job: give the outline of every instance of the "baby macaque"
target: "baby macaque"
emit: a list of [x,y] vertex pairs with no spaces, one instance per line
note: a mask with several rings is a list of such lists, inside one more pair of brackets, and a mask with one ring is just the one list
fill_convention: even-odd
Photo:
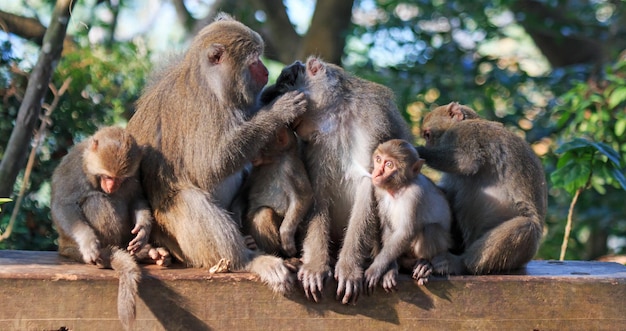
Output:
[[412,277],[421,285],[425,284],[432,273],[447,274],[447,262],[445,257],[450,245],[451,210],[443,193],[425,176],[420,173],[424,160],[420,158],[414,147],[407,140],[393,139],[379,145],[374,152],[372,158],[372,182],[377,203],[382,235],[382,247],[365,273],[365,283],[370,294],[382,279],[382,286],[387,291],[395,290],[398,265],[396,261],[400,258],[404,267],[412,268]]
[[250,234],[254,239],[259,249],[269,254],[282,254],[288,257],[294,257],[297,252],[295,237],[296,231],[312,202],[312,189],[303,163],[300,158],[297,138],[291,129],[286,126],[276,132],[276,139],[260,151],[260,155],[253,159],[253,168],[247,182],[247,190],[248,204],[247,213],[243,221],[244,233]]
[[445,192],[452,207],[455,221],[463,241],[457,244],[463,250],[460,255],[448,254],[450,274],[484,274],[504,272],[522,267],[534,257],[541,241],[547,205],[547,190],[543,168],[540,161],[526,141],[509,131],[500,123],[482,119],[469,107],[454,102],[435,109],[425,117],[422,126],[422,134],[426,141],[426,145],[417,149],[429,166],[444,173],[440,185]]
[[135,259],[151,257],[160,265],[169,264],[169,253],[163,249],[153,249],[147,244],[152,227],[152,215],[138,179],[138,171],[143,152],[131,135],[122,128],[116,127],[106,127],[98,131],[89,139],[75,146],[63,159],[52,175],[51,216],[59,233],[59,254],[81,262],[98,265],[103,268],[111,268],[119,272],[120,276],[118,299],[118,315],[126,330],[132,327],[135,317],[135,299],[137,292],[137,285],[141,278],[141,272]]

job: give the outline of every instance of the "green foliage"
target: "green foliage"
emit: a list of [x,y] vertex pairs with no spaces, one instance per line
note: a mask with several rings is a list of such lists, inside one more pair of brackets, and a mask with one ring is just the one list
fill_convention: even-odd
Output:
[[574,195],[577,190],[581,188],[585,188],[592,183],[597,192],[602,194],[606,192],[603,183],[613,183],[620,186],[626,190],[626,180],[620,166],[621,162],[621,157],[612,147],[604,143],[593,142],[580,138],[575,139],[560,146],[555,152],[557,154],[562,154],[558,160],[556,169],[551,175],[551,180],[554,186],[564,188],[569,194]]
[[[5,203],[12,201],[12,199],[6,198],[0,198],[0,206]],[[0,210],[1,211],[2,211],[1,207]]]
[[[10,238],[0,244],[0,248],[50,250],[54,249],[56,236],[49,214],[49,182],[53,171],[61,159],[74,144],[95,132],[101,126],[125,123],[132,114],[135,102],[145,84],[146,76],[150,69],[149,53],[140,42],[118,42],[107,48],[97,45],[92,45],[66,50],[51,82],[58,88],[68,78],[72,79],[68,92],[62,97],[58,106],[52,114],[47,136],[37,156],[37,161],[30,178],[30,184]],[[11,87],[16,93],[4,97],[7,102],[0,104],[0,113],[10,120],[0,121],[0,154],[8,141],[19,106],[20,98],[26,86],[25,74],[12,71],[8,68],[19,66],[20,59],[15,58],[10,51],[11,47],[6,47],[3,54],[7,61],[0,68],[1,77],[6,77],[5,86]],[[12,204],[7,206],[0,216],[0,229],[6,228],[13,208]],[[19,191],[22,181],[20,176],[16,184],[15,192]],[[50,93],[45,101],[49,102],[53,99]]]
[[[626,136],[624,131],[626,124],[626,61],[620,60],[606,68],[603,77],[595,83],[585,82],[576,83],[571,89],[562,95],[552,115],[556,135],[554,140],[563,142],[546,159],[547,169],[552,170],[550,176],[553,187],[554,204],[565,205],[578,189],[594,188],[581,195],[576,205],[572,237],[568,251],[568,258],[594,258],[601,254],[602,245],[593,245],[594,238],[624,238],[626,234],[626,213],[623,207],[623,202],[626,198],[626,179],[624,175],[624,161],[626,157]],[[549,233],[543,247],[544,251],[556,250],[563,233],[563,220],[567,209],[553,206],[552,214],[564,216],[548,219]],[[613,253],[626,253],[626,248],[622,242],[617,240],[617,245],[611,247]],[[563,188],[569,196],[561,195],[557,188]]]

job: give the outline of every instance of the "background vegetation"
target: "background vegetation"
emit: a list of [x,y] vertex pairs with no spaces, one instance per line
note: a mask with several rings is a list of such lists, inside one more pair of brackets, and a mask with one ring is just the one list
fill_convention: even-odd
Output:
[[[496,1],[390,0],[246,0],[242,1],[206,0],[135,1],[131,0],[85,0],[73,5],[61,57],[50,81],[57,89],[70,77],[70,87],[51,115],[48,134],[37,154],[35,166],[12,236],[0,243],[0,249],[55,250],[55,235],[49,216],[49,180],[53,169],[70,147],[103,125],[122,124],[132,115],[134,104],[153,65],[169,53],[183,50],[195,31],[207,24],[218,10],[226,11],[261,33],[266,41],[266,58],[275,77],[282,66],[315,53],[363,77],[386,85],[396,91],[398,103],[417,133],[422,115],[431,108],[454,100],[471,106],[488,119],[499,121],[528,141],[543,161],[550,190],[548,228],[538,258],[558,259],[570,202],[579,190],[566,259],[594,259],[609,254],[626,253],[626,184],[624,177],[626,143],[626,5],[622,0],[500,0]],[[18,112],[25,103],[27,83],[34,69],[56,1],[25,0],[0,3],[0,70],[0,197],[13,198],[19,192],[30,144],[18,144],[16,153],[8,157],[9,137],[19,126]],[[4,232],[14,205],[12,201],[1,205],[0,228]],[[30,109],[27,114],[40,116],[40,109]],[[50,102],[53,96],[49,91],[43,101]]]

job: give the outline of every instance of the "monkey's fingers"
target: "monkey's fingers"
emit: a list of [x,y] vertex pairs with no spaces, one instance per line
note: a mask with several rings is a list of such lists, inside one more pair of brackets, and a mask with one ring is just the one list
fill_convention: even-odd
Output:
[[323,286],[326,277],[324,273],[312,272],[307,270],[303,266],[298,273],[298,278],[302,285],[306,296],[308,300],[312,300],[317,303],[321,302]]
[[337,293],[337,300],[341,300],[342,304],[348,304],[355,305],[358,300],[359,295],[362,291],[362,281],[356,281],[352,280],[348,281],[339,282]]
[[417,262],[415,266],[413,271],[412,278],[413,278],[418,281],[418,285],[423,285],[428,281],[428,277],[432,274],[433,269],[432,266],[429,261],[425,260],[422,259]]
[[397,273],[397,269],[393,268],[393,269],[389,271],[383,276],[382,283],[383,289],[388,293],[392,292],[397,291],[397,280],[396,282],[398,271]]

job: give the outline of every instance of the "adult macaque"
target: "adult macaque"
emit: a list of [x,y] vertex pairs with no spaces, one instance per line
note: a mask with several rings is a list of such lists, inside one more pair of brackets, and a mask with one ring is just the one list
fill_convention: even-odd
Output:
[[382,233],[382,247],[365,273],[365,283],[371,293],[381,280],[383,287],[387,292],[395,289],[398,270],[397,260],[402,255],[402,261],[411,263],[408,267],[413,271],[412,276],[421,285],[426,283],[431,273],[447,274],[446,254],[450,246],[451,211],[445,196],[432,181],[420,173],[424,160],[420,158],[416,150],[407,140],[393,139],[379,145],[372,155],[372,182],[377,203]]
[[275,135],[277,130],[291,122],[305,111],[307,102],[304,94],[296,91],[287,93],[259,111],[257,99],[268,78],[268,71],[260,59],[264,46],[261,38],[255,31],[221,13],[216,20],[201,30],[192,42],[189,49],[179,61],[171,64],[147,87],[137,104],[137,111],[129,122],[127,129],[132,133],[140,144],[149,146],[141,165],[141,176],[145,192],[154,211],[155,220],[158,225],[153,233],[157,241],[168,247],[173,255],[188,266],[209,268],[222,259],[230,260],[233,270],[247,270],[255,273],[276,292],[286,292],[293,284],[293,276],[280,258],[268,255],[261,255],[247,248],[238,225],[227,209],[241,185],[243,169]]
[[485,274],[502,272],[522,267],[533,258],[537,251],[541,240],[547,203],[547,189],[541,162],[524,140],[507,130],[499,123],[480,119],[475,111],[455,102],[435,109],[424,118],[422,132],[427,144],[417,149],[428,165],[445,173],[440,184],[449,199],[458,228],[462,234],[464,252],[460,255],[448,255],[451,274]]
[[411,140],[411,135],[405,122],[396,107],[392,91],[385,87],[356,77],[347,73],[339,67],[313,57],[307,59],[305,81],[309,96],[309,109],[294,125],[296,132],[306,143],[305,151],[306,163],[314,193],[314,199],[303,247],[302,266],[297,274],[308,298],[319,302],[325,280],[331,273],[331,262],[339,251],[334,275],[338,283],[337,298],[345,304],[355,303],[363,289],[363,271],[365,260],[370,254],[375,238],[369,230],[376,227],[376,211],[371,182],[367,171],[372,153],[379,143],[394,138]]
[[259,249],[271,254],[282,254],[291,258],[297,254],[295,239],[296,230],[303,219],[312,202],[312,191],[310,182],[299,153],[297,138],[289,127],[282,127],[276,134],[276,139],[266,146],[253,161],[254,168],[247,180],[248,184],[246,189],[248,205],[247,214],[243,221],[244,232],[250,234],[254,239]]
[[135,141],[124,129],[116,127],[106,127],[98,131],[89,139],[75,146],[63,159],[52,175],[51,216],[59,233],[59,253],[77,261],[113,269],[119,272],[118,315],[125,328],[130,329],[135,319],[135,297],[137,293],[137,285],[141,278],[141,272],[132,254],[144,259],[149,252],[160,265],[169,257],[165,251],[149,248],[147,244],[152,224],[152,215],[148,204],[144,197],[138,177],[138,172],[142,153]]

